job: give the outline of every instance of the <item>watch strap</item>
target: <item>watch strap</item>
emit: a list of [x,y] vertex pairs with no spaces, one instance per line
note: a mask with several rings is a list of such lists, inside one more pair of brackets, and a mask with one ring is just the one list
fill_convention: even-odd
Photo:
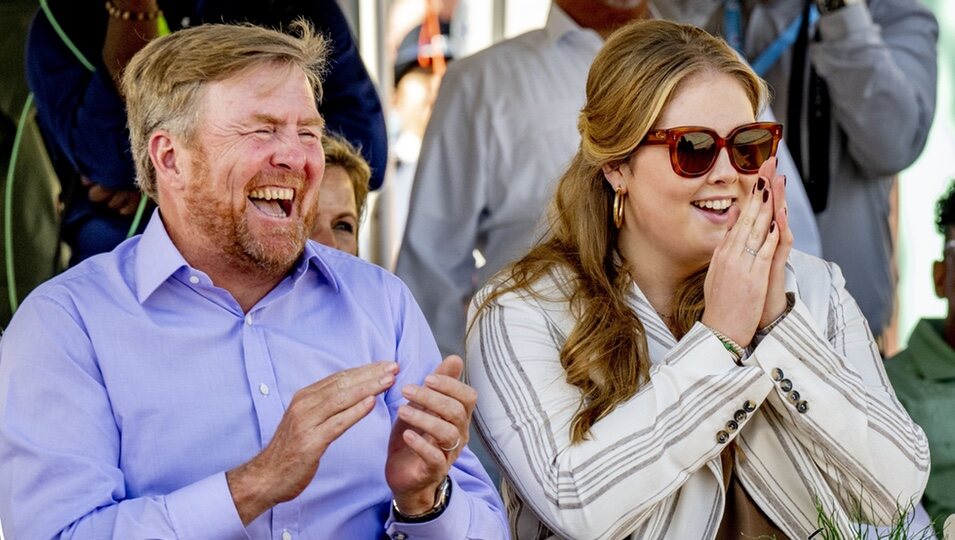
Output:
[[404,514],[398,507],[396,501],[392,500],[392,508],[396,521],[403,523],[420,523],[429,521],[434,519],[441,515],[447,506],[451,496],[452,484],[449,477],[445,476],[444,480],[437,487],[435,493],[435,502],[433,507],[424,513],[412,515]]

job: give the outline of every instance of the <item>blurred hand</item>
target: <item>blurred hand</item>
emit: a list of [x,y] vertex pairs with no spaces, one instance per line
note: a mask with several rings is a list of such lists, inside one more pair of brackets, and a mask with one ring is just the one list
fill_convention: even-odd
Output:
[[95,204],[103,205],[114,211],[122,216],[130,216],[135,213],[143,195],[139,191],[125,190],[118,190],[106,187],[101,184],[96,183],[83,175],[81,178],[82,185],[88,189],[88,199]]
[[406,385],[401,392],[409,402],[399,408],[399,419],[392,428],[386,465],[386,480],[391,488],[398,508],[405,514],[412,515],[427,512],[434,506],[435,491],[468,441],[470,419],[477,400],[476,391],[458,379],[463,371],[463,360],[458,356],[450,355],[425,380],[424,386]]

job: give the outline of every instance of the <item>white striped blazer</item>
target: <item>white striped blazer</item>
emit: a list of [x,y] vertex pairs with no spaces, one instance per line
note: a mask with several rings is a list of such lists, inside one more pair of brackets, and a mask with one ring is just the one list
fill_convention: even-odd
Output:
[[[561,292],[561,278],[556,272],[534,285],[544,299],[512,292],[499,297],[480,313],[467,339],[467,379],[479,394],[474,422],[505,475],[503,488],[513,535],[519,539],[713,539],[718,528],[725,501],[720,453],[731,440],[739,445],[734,472],[754,501],[791,538],[807,539],[817,528],[817,504],[846,532],[853,520],[886,525],[900,508],[919,499],[930,471],[926,436],[899,404],[887,379],[870,332],[836,265],[794,251],[787,266],[787,288],[797,298],[792,312],[758,343],[741,367],[736,365],[719,340],[699,322],[677,342],[636,285],[628,301],[645,326],[652,364],[649,383],[592,426],[590,440],[571,445],[569,428],[581,398],[579,390],[566,382],[558,354],[575,321]],[[487,296],[489,284],[475,297],[469,318],[475,318],[475,306]]]

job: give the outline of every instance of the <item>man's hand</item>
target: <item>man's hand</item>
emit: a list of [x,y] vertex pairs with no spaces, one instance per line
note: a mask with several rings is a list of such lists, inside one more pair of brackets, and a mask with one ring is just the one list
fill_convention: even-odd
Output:
[[95,183],[84,175],[81,179],[82,185],[88,189],[88,199],[95,204],[100,205],[104,205],[113,210],[122,216],[130,216],[134,214],[140,202],[142,196],[139,191],[123,190],[118,190],[105,187],[101,184]]
[[228,472],[226,476],[230,490],[243,524],[247,525],[262,513],[276,504],[294,499],[306,488],[316,474],[321,457],[330,444],[365,416],[374,408],[375,396],[392,387],[399,367],[395,362],[379,362],[336,373],[296,392],[268,446],[250,461]]
[[468,441],[470,419],[478,396],[472,388],[458,380],[463,371],[463,360],[454,354],[446,358],[426,380],[424,386],[407,385],[402,390],[402,395],[411,402],[398,408],[399,419],[393,426],[389,444],[386,468],[386,479],[392,491],[398,508],[408,516],[428,512],[434,505],[435,491]]

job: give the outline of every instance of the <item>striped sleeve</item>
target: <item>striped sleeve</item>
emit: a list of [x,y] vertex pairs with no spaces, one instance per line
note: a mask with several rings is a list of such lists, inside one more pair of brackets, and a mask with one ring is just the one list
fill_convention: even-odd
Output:
[[775,390],[768,397],[767,404],[779,413],[795,442],[807,449],[838,500],[837,504],[857,520],[880,525],[888,524],[900,509],[917,502],[927,481],[929,469],[929,452],[925,435],[900,405],[888,381],[879,355],[864,317],[844,286],[844,280],[837,266],[828,263],[821,271],[830,273],[827,313],[824,324],[798,297],[792,312],[761,341],[746,363],[759,366],[774,378]]
[[[650,380],[632,397],[594,424],[588,440],[574,445],[570,441],[570,424],[580,402],[580,390],[567,383],[558,353],[574,323],[564,302],[551,303],[510,293],[495,299],[475,317],[473,305],[470,317],[475,321],[467,339],[467,376],[479,395],[475,421],[515,492],[546,526],[559,535],[571,538],[614,538],[638,528],[656,516],[666,515],[674,497],[690,476],[726,448],[717,437],[746,399],[759,406],[773,386],[760,367],[739,367],[711,332],[698,323],[651,371]],[[532,537],[534,532],[513,531],[517,537]],[[481,305],[483,292],[475,300],[475,305]]]

